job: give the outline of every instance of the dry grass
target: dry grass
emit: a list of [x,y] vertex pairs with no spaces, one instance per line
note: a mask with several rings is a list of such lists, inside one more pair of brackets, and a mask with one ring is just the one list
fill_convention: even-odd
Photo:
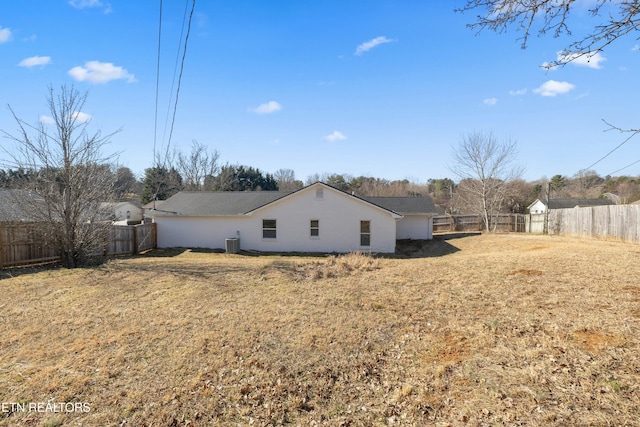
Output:
[[512,426],[637,426],[640,407],[640,246],[629,244],[555,237],[519,235],[484,235],[439,239],[420,249],[421,258],[377,259],[360,254],[325,259],[276,256],[254,257],[184,251],[156,251],[153,256],[115,260],[95,269],[40,271],[0,281],[0,402],[89,402],[90,413],[0,413],[0,425],[85,426],[325,425]]

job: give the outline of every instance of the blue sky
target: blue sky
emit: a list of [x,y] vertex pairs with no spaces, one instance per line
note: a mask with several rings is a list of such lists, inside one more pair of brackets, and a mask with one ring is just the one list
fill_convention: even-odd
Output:
[[[623,38],[588,63],[573,63],[551,71],[540,67],[568,44],[566,39],[532,37],[527,50],[521,50],[516,31],[501,35],[483,31],[479,36],[465,26],[475,15],[453,13],[464,1],[380,0],[325,1],[287,0],[201,0],[196,3],[170,148],[188,151],[193,139],[219,151],[223,162],[253,166],[270,173],[282,168],[293,169],[301,181],[315,173],[342,173],[426,182],[430,178],[450,177],[451,149],[465,135],[478,131],[516,140],[527,180],[560,174],[570,176],[589,166],[624,141],[627,136],[607,129],[603,119],[622,128],[640,128],[637,99],[640,92],[638,39]],[[122,128],[106,149],[120,152],[120,163],[140,175],[153,164],[154,133],[158,152],[167,147],[172,85],[185,10],[190,11],[192,1],[164,0],[162,27],[158,127],[154,126],[159,14],[159,1],[99,0],[25,0],[0,2],[0,129],[15,134],[16,125],[5,106],[9,103],[19,117],[32,124],[46,119],[47,86],[73,85],[90,93],[84,113],[91,117],[90,126],[108,133]],[[640,159],[640,141],[637,136],[592,168],[603,177]],[[591,25],[588,15],[579,10],[573,15],[576,32]],[[640,162],[615,174],[640,175]],[[0,144],[7,149],[11,141],[2,138]]]

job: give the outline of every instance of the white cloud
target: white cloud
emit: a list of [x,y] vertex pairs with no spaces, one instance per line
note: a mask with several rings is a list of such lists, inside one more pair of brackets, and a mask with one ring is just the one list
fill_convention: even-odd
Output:
[[11,30],[8,28],[2,28],[0,25],[0,43],[8,42],[11,38],[12,34]]
[[509,91],[509,94],[513,96],[519,96],[523,95],[527,93],[527,89],[525,88],[523,89],[513,90]]
[[382,44],[394,42],[395,40],[386,38],[385,36],[380,36],[368,41],[363,43],[358,46],[355,52],[355,55],[361,55],[366,52],[377,46]]
[[637,44],[630,50],[635,51],[640,51],[640,44]]
[[596,69],[603,68],[599,63],[606,61],[606,58],[599,52],[589,52],[584,54],[580,54],[575,52],[572,53],[564,51],[559,51],[557,54],[556,64],[545,62],[542,65],[543,68],[550,70],[554,70],[558,68],[558,65],[566,64],[570,63],[574,65]]
[[68,4],[77,9],[98,8],[102,8],[104,14],[108,14],[112,12],[112,7],[110,3],[104,3],[100,0],[69,0]]
[[51,61],[51,57],[49,56],[35,56],[24,59],[18,64],[18,66],[30,68],[36,66],[49,64]]
[[40,122],[44,124],[54,124],[55,122],[53,118],[49,116],[43,115],[41,115],[39,119]]
[[106,83],[112,80],[124,79],[130,83],[136,81],[135,76],[122,67],[116,66],[112,63],[105,63],[97,61],[90,61],[85,63],[84,67],[78,66],[74,67],[68,71],[68,74],[77,81],[87,81],[93,83]]
[[325,140],[332,142],[337,141],[346,140],[347,138],[344,134],[338,131],[334,131],[333,133],[324,137]]
[[566,82],[560,82],[553,80],[548,80],[539,87],[533,90],[533,92],[542,96],[554,97],[559,94],[563,94],[567,93],[575,88],[573,84]]
[[564,55],[559,55],[559,60],[566,62],[570,62],[575,65],[586,67],[594,69],[599,69],[603,67],[599,64],[607,59],[599,52],[589,52],[589,53],[582,55],[576,53]]
[[257,107],[252,109],[250,107],[249,111],[252,112],[259,114],[270,114],[281,110],[282,108],[281,104],[275,101],[269,101],[269,102],[262,104]]
[[82,9],[96,7],[102,7],[103,5],[101,1],[99,0],[70,0],[69,3],[71,6],[77,9]]
[[86,123],[90,121],[92,117],[92,116],[86,113],[80,112],[73,112],[72,114],[71,112],[71,117],[78,123]]
[[483,100],[483,103],[488,106],[494,106],[497,104],[498,100],[497,98],[488,98]]

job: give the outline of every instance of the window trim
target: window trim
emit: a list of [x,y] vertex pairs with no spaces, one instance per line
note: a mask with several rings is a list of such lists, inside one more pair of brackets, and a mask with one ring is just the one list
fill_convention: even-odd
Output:
[[[275,219],[262,219],[262,239],[265,240],[273,240],[277,239],[277,220]],[[269,221],[273,221],[273,227],[267,227],[267,222]],[[264,234],[271,234],[269,233],[273,232],[273,236],[268,236]]]
[[[312,239],[318,239],[320,238],[319,231],[320,230],[319,219],[311,219],[309,225],[310,223],[310,232],[309,237]],[[314,227],[314,223],[315,221],[316,225]],[[316,234],[313,234],[315,230]]]
[[[360,246],[370,248],[371,246],[371,220],[360,220]],[[368,226],[368,231],[363,231],[363,225],[366,223]],[[365,235],[368,241],[368,244],[363,244],[363,238],[365,238]]]

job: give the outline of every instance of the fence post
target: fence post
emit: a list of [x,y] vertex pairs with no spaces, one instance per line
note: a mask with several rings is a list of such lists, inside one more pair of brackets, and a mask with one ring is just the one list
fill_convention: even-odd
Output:
[[132,255],[134,255],[138,253],[138,230],[137,226],[132,226],[133,228],[133,242]]
[[6,231],[6,227],[4,225],[0,225],[0,266],[3,266],[7,260],[6,259],[5,241],[4,236]]

